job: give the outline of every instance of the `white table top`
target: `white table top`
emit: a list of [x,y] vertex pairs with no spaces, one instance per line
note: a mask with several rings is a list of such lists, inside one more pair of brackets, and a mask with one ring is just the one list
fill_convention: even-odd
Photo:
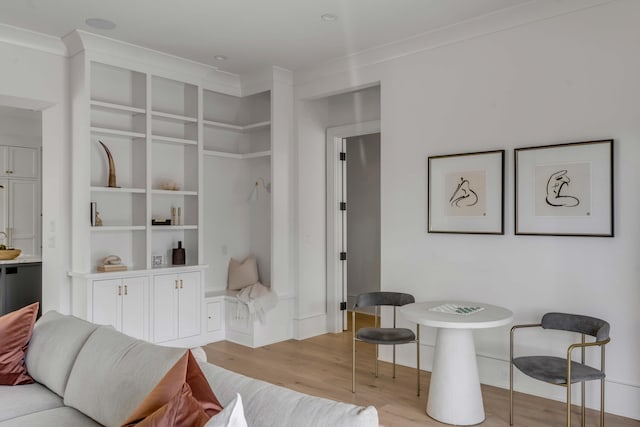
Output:
[[[439,328],[470,329],[476,329],[497,327],[506,325],[512,322],[513,314],[510,310],[497,306],[482,303],[463,301],[432,301],[428,302],[421,302],[409,304],[398,308],[399,313],[408,320],[422,325]],[[483,310],[466,315],[433,311],[429,309],[443,305],[444,304],[454,304],[459,306],[472,307],[483,307]]]

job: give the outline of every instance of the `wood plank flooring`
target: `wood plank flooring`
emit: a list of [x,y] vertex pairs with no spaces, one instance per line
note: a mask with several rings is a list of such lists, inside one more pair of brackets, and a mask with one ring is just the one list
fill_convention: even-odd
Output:
[[[391,363],[380,362],[380,377],[374,378],[374,346],[358,342],[357,389],[355,395],[351,391],[351,332],[337,334],[327,334],[300,341],[290,340],[256,349],[252,349],[225,341],[210,344],[204,347],[209,362],[233,371],[302,392],[335,400],[348,402],[363,406],[372,405],[377,408],[381,425],[386,427],[439,426],[445,425],[428,417],[425,412],[430,374],[423,370],[421,377],[421,396],[417,397],[415,391],[415,369],[398,366],[396,379],[391,379]],[[564,405],[560,402],[517,393],[514,400],[515,412],[515,427],[559,427],[565,425]],[[508,390],[482,385],[482,391],[484,400],[486,420],[480,425],[490,427],[508,427]],[[606,427],[640,427],[640,421],[607,414],[605,420]],[[587,427],[598,426],[599,420],[597,411],[587,410]],[[574,407],[572,418],[575,427],[579,425],[579,407]],[[361,326],[358,318],[357,325]]]

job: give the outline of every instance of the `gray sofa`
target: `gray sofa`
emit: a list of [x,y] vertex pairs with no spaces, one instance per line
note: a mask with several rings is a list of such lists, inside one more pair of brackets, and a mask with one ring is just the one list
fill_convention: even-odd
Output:
[[[36,382],[28,385],[12,386],[0,386],[0,427],[17,426],[120,426],[164,375],[184,353],[184,349],[159,346],[131,338],[107,326],[100,326],[52,311],[47,313],[36,323],[25,360],[28,372]],[[378,416],[375,407],[362,407],[311,396],[234,373],[203,361],[199,361],[202,370],[223,406],[232,401],[238,392],[242,397],[245,417],[249,426],[378,426]]]

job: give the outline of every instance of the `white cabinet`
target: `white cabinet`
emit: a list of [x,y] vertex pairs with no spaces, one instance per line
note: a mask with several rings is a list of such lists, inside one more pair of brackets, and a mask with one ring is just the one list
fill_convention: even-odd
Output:
[[212,332],[220,330],[222,325],[222,317],[221,319],[222,311],[222,306],[223,302],[218,301],[214,302],[208,302],[206,305],[207,313],[207,317],[206,321],[207,325],[207,332]]
[[40,208],[40,180],[26,179],[0,179],[0,231],[6,233],[7,237],[4,241],[0,238],[0,243],[20,249],[25,254],[40,255],[40,223],[41,219]]
[[30,178],[35,179],[39,177],[38,148],[6,146],[0,148],[0,176],[19,178]]
[[201,328],[200,307],[202,303],[201,278],[200,272],[187,272],[178,274],[159,274],[153,276],[153,342],[162,342],[185,338],[200,334]]
[[106,280],[94,280],[93,285],[93,323],[112,325],[115,329],[133,337],[143,339],[148,339],[149,321],[149,283],[147,277],[133,277],[129,278]]

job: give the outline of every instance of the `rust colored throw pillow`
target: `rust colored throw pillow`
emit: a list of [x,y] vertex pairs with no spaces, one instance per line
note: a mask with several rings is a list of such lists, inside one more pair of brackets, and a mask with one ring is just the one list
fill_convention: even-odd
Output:
[[186,427],[203,427],[211,417],[222,411],[222,407],[210,387],[208,382],[190,351],[187,351],[165,375],[122,426],[124,427],[137,426],[163,427],[167,426]]
[[34,382],[32,378],[28,375],[24,360],[29,341],[30,341],[39,306],[39,303],[35,303],[0,317],[0,385],[14,385],[29,384]]

